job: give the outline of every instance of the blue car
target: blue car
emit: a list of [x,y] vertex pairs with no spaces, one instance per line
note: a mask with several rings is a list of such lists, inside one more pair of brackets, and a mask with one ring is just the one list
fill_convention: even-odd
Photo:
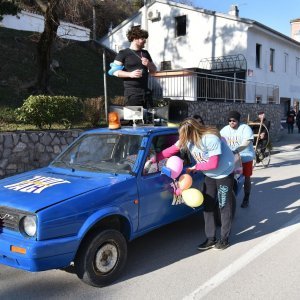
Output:
[[[107,285],[117,279],[126,263],[128,242],[154,229],[196,213],[201,207],[194,209],[184,204],[181,197],[174,195],[175,181],[161,172],[165,161],[149,164],[149,157],[174,143],[178,138],[177,128],[141,126],[143,127],[125,127],[116,130],[100,129],[85,132],[47,167],[10,177],[0,181],[0,263],[9,266],[34,272],[39,271],[65,268],[73,264],[79,278],[89,285],[100,287]],[[199,187],[204,177],[200,172],[193,175],[193,187]],[[193,164],[188,156],[184,156],[184,168]],[[243,178],[237,178],[236,193],[240,188]]]

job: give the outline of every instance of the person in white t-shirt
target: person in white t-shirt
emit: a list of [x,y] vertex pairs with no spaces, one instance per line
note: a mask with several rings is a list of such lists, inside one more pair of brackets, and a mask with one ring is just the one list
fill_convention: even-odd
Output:
[[249,199],[251,191],[251,179],[253,167],[253,160],[255,156],[255,153],[253,145],[254,136],[251,127],[246,124],[240,123],[240,113],[236,111],[230,111],[228,115],[228,119],[229,125],[225,126],[220,132],[221,136],[225,138],[228,145],[234,154],[239,153],[242,161],[243,169],[243,175],[245,176],[244,189],[244,197],[242,202],[241,207],[244,208],[248,207],[249,203]]

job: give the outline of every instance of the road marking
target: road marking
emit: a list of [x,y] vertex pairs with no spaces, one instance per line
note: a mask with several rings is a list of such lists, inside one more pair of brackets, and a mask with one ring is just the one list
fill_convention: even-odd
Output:
[[253,229],[257,226],[254,225],[252,226],[251,226],[248,228],[244,230],[237,233],[236,235],[240,235],[246,233],[248,231],[254,230]]
[[285,224],[278,230],[274,232],[266,238],[256,246],[247,252],[242,256],[236,260],[234,262],[211,278],[191,293],[182,299],[187,300],[201,299],[221,284],[227,280],[251,262],[258,257],[281,241],[296,231],[300,229],[300,213],[290,221]]

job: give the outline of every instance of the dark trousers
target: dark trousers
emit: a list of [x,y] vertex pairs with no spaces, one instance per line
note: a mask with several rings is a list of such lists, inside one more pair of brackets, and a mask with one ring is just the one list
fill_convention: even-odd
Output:
[[257,146],[257,150],[261,151],[259,152],[264,152],[266,149],[268,142],[268,138],[264,138],[266,139],[260,139],[258,142]]
[[294,123],[287,123],[288,133],[293,133],[294,125]]
[[207,238],[211,239],[215,238],[216,234],[216,228],[214,214],[214,210],[216,206],[216,198],[218,201],[221,218],[221,239],[224,240],[228,238],[231,230],[232,218],[232,208],[233,194],[234,176],[235,175],[231,174],[224,178],[220,179],[216,179],[205,177],[203,194],[204,192],[204,210],[205,232]]
[[128,106],[142,106],[146,109],[152,107],[153,107],[153,103],[151,90],[147,89],[137,88],[126,88],[124,92],[125,100],[125,105]]

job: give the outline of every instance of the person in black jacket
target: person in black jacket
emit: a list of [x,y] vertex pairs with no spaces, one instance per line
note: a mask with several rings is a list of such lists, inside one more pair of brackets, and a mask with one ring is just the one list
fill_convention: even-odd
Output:
[[300,110],[299,110],[296,116],[296,124],[298,128],[298,133],[300,133]]
[[[259,162],[260,158],[259,157],[261,152],[263,154],[267,147],[269,142],[269,135],[270,125],[270,121],[266,119],[264,111],[259,111],[257,120],[254,122],[261,123],[262,121],[262,127],[261,127],[259,139],[257,145],[257,149],[256,153],[258,153],[257,161],[258,160]],[[258,134],[259,130],[259,126],[255,126],[255,128],[253,128],[254,134]],[[255,146],[256,144],[256,139],[255,137],[254,144]],[[263,157],[264,156],[260,157],[263,158]]]
[[286,121],[288,129],[288,134],[293,133],[293,130],[295,121],[296,113],[293,108],[292,106],[289,111],[287,113],[287,117]]

